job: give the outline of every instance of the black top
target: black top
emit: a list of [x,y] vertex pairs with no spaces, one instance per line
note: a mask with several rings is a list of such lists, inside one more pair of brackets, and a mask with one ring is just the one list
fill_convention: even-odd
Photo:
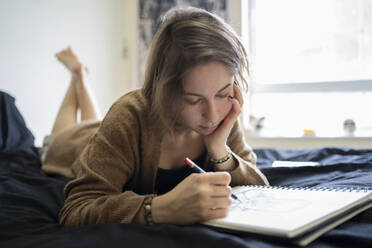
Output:
[[[193,173],[186,164],[176,169],[166,169],[158,168],[155,185],[155,192],[159,195],[167,193],[175,187],[188,176],[192,173]],[[201,166],[201,165],[204,161],[206,154],[205,152],[201,157],[194,161],[197,165]]]

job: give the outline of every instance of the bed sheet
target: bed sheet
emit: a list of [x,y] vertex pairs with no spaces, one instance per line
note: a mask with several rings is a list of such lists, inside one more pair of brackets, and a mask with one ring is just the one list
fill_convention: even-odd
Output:
[[[40,169],[41,165],[33,139],[32,133],[28,130],[22,117],[14,105],[14,99],[6,94],[0,94],[1,123],[0,170],[0,247],[144,247],[227,247],[231,248],[238,247],[294,247],[296,246],[282,241],[260,238],[247,234],[233,234],[221,232],[199,224],[185,227],[162,224],[149,226],[133,224],[105,224],[71,228],[64,227],[58,223],[58,213],[64,202],[63,188],[69,179],[57,176],[47,175]],[[372,150],[364,150],[330,147],[326,148],[299,150],[254,149],[258,156],[258,166],[268,178],[272,185],[296,187],[326,187],[330,188],[349,187],[365,189],[372,189]],[[364,212],[322,236],[307,247],[372,247],[372,209]],[[314,167],[284,168],[271,168],[273,160],[318,161],[321,165]]]

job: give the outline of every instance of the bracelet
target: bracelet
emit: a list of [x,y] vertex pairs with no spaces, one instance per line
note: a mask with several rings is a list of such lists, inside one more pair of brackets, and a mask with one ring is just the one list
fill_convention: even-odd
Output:
[[211,157],[210,160],[211,163],[216,164],[221,164],[227,161],[232,157],[232,153],[230,149],[228,147],[227,151],[228,149],[228,154],[224,157],[220,159],[215,159]]
[[143,204],[144,218],[147,224],[150,225],[154,224],[152,217],[151,206],[153,197],[152,196],[148,196],[146,197],[145,198]]

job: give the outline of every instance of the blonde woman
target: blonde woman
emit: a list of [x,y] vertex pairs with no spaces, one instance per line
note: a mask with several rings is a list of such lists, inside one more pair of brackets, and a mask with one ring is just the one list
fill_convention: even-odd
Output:
[[[245,50],[239,39],[230,26],[216,16],[206,11],[194,8],[170,10],[165,16],[162,24],[155,36],[151,46],[147,63],[144,86],[123,96],[114,103],[97,129],[91,132],[88,143],[72,166],[71,173],[72,180],[65,187],[66,201],[60,212],[60,222],[67,226],[76,226],[100,223],[140,223],[144,224],[163,223],[186,225],[226,216],[231,202],[231,186],[251,184],[268,185],[267,179],[255,166],[256,156],[245,142],[237,120],[243,103],[241,88],[248,88],[243,76],[248,67]],[[200,165],[207,173],[193,175],[184,163],[184,157],[189,157]],[[66,134],[60,140],[70,136]]]

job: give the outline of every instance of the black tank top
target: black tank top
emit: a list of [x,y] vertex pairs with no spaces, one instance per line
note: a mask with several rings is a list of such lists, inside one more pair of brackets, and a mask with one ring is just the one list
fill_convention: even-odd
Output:
[[[171,190],[192,173],[188,166],[184,165],[179,168],[175,169],[166,169],[158,168],[155,185],[155,190],[156,194],[160,195],[168,192]],[[201,157],[194,161],[197,165],[201,166],[203,163],[205,159],[206,153],[204,153]]]

